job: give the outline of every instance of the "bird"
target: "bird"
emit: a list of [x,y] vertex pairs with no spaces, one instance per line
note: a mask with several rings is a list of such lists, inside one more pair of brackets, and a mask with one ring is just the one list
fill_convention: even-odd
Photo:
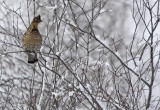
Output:
[[38,61],[37,54],[39,52],[42,45],[42,38],[41,34],[40,34],[38,29],[38,25],[42,22],[41,17],[39,14],[38,16],[34,17],[31,23],[24,34],[22,39],[22,43],[24,51],[27,53],[28,57],[28,63],[32,63],[32,64]]

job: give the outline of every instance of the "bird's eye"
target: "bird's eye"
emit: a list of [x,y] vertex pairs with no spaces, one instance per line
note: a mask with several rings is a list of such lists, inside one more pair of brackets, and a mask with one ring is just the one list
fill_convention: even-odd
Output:
[[33,20],[38,23],[41,21],[38,19]]

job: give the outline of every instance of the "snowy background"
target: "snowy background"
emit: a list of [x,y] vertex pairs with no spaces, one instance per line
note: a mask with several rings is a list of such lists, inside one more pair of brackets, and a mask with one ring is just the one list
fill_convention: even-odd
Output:
[[[156,110],[160,109],[160,79],[159,51],[160,27],[159,23],[160,5],[160,0],[22,0],[13,1],[9,0],[0,0],[0,84],[0,109],[7,110],[91,110],[145,110],[147,109]],[[27,55],[23,52],[22,45],[22,37],[33,18],[33,17],[40,14],[43,22],[39,26],[39,30],[43,37],[43,44],[40,51],[38,63],[32,64],[27,64]]]

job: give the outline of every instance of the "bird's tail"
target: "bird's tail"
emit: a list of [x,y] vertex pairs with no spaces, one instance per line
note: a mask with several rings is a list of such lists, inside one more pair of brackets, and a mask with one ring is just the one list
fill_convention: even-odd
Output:
[[37,54],[35,53],[28,53],[28,63],[34,63],[38,61],[37,56]]

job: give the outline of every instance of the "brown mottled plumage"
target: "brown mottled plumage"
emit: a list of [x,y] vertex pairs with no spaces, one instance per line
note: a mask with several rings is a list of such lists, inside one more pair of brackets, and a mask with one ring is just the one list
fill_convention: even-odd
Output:
[[39,32],[38,29],[38,25],[41,21],[42,23],[40,16],[40,15],[36,17],[35,17],[25,33],[22,39],[23,47],[24,51],[26,51],[28,55],[28,63],[36,63],[34,62],[38,61],[37,56],[37,52],[39,51],[42,44],[42,37]]

